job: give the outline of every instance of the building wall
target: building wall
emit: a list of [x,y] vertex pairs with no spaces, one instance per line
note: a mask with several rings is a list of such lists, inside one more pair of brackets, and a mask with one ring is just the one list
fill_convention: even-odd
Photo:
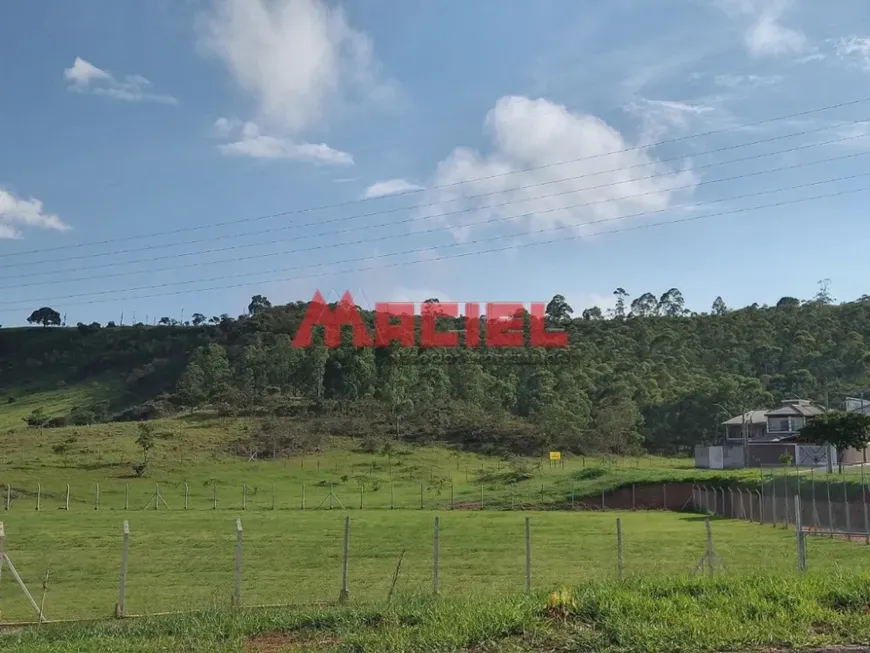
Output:
[[[750,439],[754,439],[762,437],[766,434],[766,425],[762,424],[758,424],[754,425],[750,425],[748,429],[748,435]],[[726,427],[726,435],[728,439],[737,440],[742,440],[742,425],[730,425]]]

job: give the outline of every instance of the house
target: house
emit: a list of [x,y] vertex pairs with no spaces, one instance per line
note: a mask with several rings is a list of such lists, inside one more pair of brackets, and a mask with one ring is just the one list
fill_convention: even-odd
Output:
[[725,428],[725,438],[726,442],[742,442],[744,427],[746,430],[746,436],[748,440],[756,440],[763,439],[767,433],[767,424],[766,409],[764,410],[754,410],[732,418],[722,423]]
[[[696,446],[696,466],[708,468],[737,468],[781,465],[783,459],[790,459],[800,465],[824,465],[834,455],[826,445],[797,444],[798,435],[809,419],[824,412],[824,408],[802,399],[783,400],[779,407],[771,409],[752,410],[721,423],[725,430],[725,439],[722,445],[712,447]],[[744,429],[747,437],[744,443]]]
[[789,399],[783,401],[781,406],[772,410],[765,409],[750,411],[732,418],[722,423],[725,428],[726,436],[726,443],[743,442],[743,429],[746,428],[747,442],[778,442],[795,438],[808,419],[814,416],[826,412],[824,408],[814,405],[811,401],[800,399]]
[[783,400],[780,407],[765,414],[767,421],[767,434],[770,441],[782,441],[795,439],[801,430],[806,424],[808,419],[825,412],[824,408],[814,405],[809,400],[795,399]]

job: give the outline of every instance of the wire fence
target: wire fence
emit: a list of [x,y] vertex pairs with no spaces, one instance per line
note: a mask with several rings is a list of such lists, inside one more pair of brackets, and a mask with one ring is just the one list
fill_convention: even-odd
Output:
[[844,480],[839,488],[833,483],[816,484],[811,482],[789,488],[762,485],[758,488],[711,486],[695,486],[692,498],[693,508],[717,515],[785,528],[799,527],[807,534],[861,541],[870,546],[870,508],[866,488],[863,484],[858,489]]
[[137,483],[107,482],[74,486],[67,484],[0,485],[0,504],[5,511],[30,510],[41,512],[95,510],[152,511],[240,510],[244,511],[341,509],[346,510],[633,510],[651,509],[686,510],[692,501],[692,483],[643,483],[626,485],[616,490],[609,488],[593,494],[581,493],[579,484],[566,479],[549,482],[532,482],[517,486],[502,484],[455,485],[451,479],[435,476],[425,483],[362,482],[348,478],[338,482],[254,484],[184,483]]
[[[820,539],[808,566],[803,528],[797,529],[797,540],[783,529],[763,528],[754,524],[715,520],[731,499],[719,489],[695,487],[690,498],[696,512],[541,513],[405,512],[400,513],[256,512],[231,516],[223,513],[142,512],[122,518],[115,513],[66,513],[48,522],[32,511],[8,515],[4,539],[0,538],[0,622],[140,616],[217,608],[389,601],[399,595],[498,595],[540,591],[592,581],[638,577],[676,577],[694,574],[795,574],[811,570],[824,573],[855,566],[859,547],[837,540]],[[742,515],[739,493],[735,493],[735,509]],[[749,513],[750,497],[744,491],[743,505]],[[768,523],[754,507],[755,519]]]

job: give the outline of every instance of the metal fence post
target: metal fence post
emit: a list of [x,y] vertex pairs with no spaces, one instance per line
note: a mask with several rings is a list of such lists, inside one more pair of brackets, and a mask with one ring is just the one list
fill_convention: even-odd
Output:
[[350,518],[346,516],[345,523],[343,549],[342,587],[340,594],[339,601],[342,603],[346,603],[349,599],[348,576],[349,537]]
[[123,535],[122,546],[121,569],[118,603],[116,604],[115,615],[116,619],[122,619],[125,614],[125,592],[127,573],[128,550],[129,540],[129,523],[125,520],[123,523]]
[[618,579],[622,580],[623,576],[623,543],[622,532],[621,519],[617,518],[616,522],[617,532],[617,552],[618,574]]
[[846,522],[846,528],[848,540],[852,541],[851,524],[851,515],[850,517],[851,507],[848,499],[847,488],[844,474],[843,483],[844,507]]
[[433,558],[433,593],[438,596],[439,592],[439,517],[436,516],[434,520]]
[[805,545],[802,521],[801,503],[800,496],[796,494],[794,497],[794,505],[796,528],[796,539],[798,568],[802,574],[806,569],[806,564],[804,546]]
[[525,517],[525,532],[526,574],[526,594],[531,594],[531,555],[530,532],[530,517]]
[[828,521],[829,535],[832,540],[833,538],[834,529],[833,516],[832,505],[830,493],[830,482],[826,482],[827,495]]
[[240,607],[241,603],[241,590],[242,568],[243,538],[243,533],[241,520],[237,518],[236,523],[237,540],[236,543],[235,568],[235,578],[233,599],[232,603],[234,607]]

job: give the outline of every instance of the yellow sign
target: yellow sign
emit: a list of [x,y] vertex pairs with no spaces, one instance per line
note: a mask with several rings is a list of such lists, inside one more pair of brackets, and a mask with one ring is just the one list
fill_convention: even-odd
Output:
[[550,460],[560,460],[561,458],[561,453],[557,451],[551,451],[549,455],[550,456]]

